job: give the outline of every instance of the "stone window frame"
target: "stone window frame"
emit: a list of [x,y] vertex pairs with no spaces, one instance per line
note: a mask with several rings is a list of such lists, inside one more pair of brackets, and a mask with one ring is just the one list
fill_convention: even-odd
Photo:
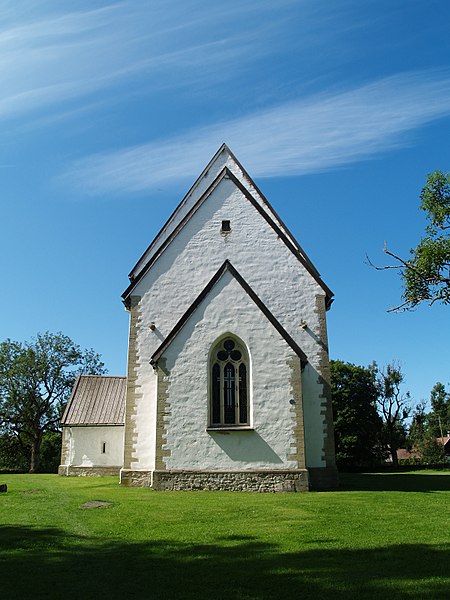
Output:
[[[253,429],[251,423],[251,390],[250,355],[247,346],[239,337],[232,333],[227,333],[219,337],[211,346],[208,363],[208,423],[207,430],[238,430]],[[235,418],[233,422],[227,422],[225,415],[225,370],[228,365],[232,365],[234,369],[235,379],[234,378]],[[218,391],[220,395],[220,419],[213,419],[214,407],[214,399],[217,393],[214,389],[214,378],[217,374],[213,372],[218,364],[220,369],[220,381]],[[241,406],[242,392],[245,391],[246,413],[246,419],[242,418]],[[245,370],[246,381],[244,387],[240,386],[239,372],[243,366]],[[234,342],[234,347],[229,352],[223,346],[228,342]],[[229,355],[218,361],[218,352],[224,352]],[[230,355],[237,351],[242,355],[238,358]]]

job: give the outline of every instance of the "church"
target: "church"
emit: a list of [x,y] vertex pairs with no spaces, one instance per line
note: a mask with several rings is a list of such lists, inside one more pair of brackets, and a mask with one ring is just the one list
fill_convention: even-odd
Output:
[[122,486],[148,486],[158,490],[192,490],[303,491],[337,486],[332,415],[326,315],[334,296],[306,254],[232,152],[223,143],[129,274],[129,284],[122,297],[130,318],[127,377],[81,376],[77,382],[61,422],[64,431],[60,475],[97,475],[118,472]]

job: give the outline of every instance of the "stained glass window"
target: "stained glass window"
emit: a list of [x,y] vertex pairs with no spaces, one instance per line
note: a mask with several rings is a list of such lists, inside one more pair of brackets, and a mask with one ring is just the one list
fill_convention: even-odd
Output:
[[211,381],[211,425],[219,427],[249,425],[248,379],[248,362],[246,348],[241,344],[229,337],[219,343],[212,352]]
[[220,423],[221,420],[220,415],[220,367],[218,363],[215,363],[212,368],[212,423]]

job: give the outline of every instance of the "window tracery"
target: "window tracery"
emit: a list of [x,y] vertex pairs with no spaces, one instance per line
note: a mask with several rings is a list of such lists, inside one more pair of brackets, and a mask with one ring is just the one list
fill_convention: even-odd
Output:
[[211,355],[211,392],[210,423],[211,427],[244,426],[249,425],[248,363],[247,353],[244,346],[229,336],[216,345]]

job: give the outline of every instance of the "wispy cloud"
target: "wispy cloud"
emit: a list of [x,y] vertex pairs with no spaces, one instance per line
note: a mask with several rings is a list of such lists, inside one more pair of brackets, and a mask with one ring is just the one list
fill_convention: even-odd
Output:
[[199,128],[171,138],[155,140],[150,143],[88,157],[74,163],[63,179],[91,194],[123,194],[148,190],[160,185],[192,178],[223,141],[227,143],[256,177],[299,175],[327,170],[366,159],[409,143],[408,133],[434,120],[450,115],[450,74],[446,72],[417,72],[397,75],[346,91],[324,94],[280,105],[240,118]]
[[[251,0],[245,3],[232,2],[226,6],[205,6],[203,1],[187,0],[170,2],[155,0],[150,4],[145,0],[129,0],[88,10],[55,13],[59,4],[42,2],[42,11],[29,12],[11,9],[2,13],[4,23],[0,36],[0,71],[2,75],[2,88],[0,94],[0,119],[10,119],[28,114],[32,115],[50,109],[63,112],[69,102],[133,80],[136,85],[152,89],[192,85],[199,81],[212,87],[221,79],[232,77],[239,61],[244,59],[248,63],[268,52],[270,46],[261,34],[264,29],[275,31],[273,22],[280,19],[279,6],[275,7],[271,2]],[[235,27],[236,22],[253,19],[260,35],[252,34],[252,28]],[[283,6],[293,5],[293,0],[283,0]],[[62,2],[58,8],[62,12],[67,5]],[[210,74],[214,72],[214,81],[210,81]]]

